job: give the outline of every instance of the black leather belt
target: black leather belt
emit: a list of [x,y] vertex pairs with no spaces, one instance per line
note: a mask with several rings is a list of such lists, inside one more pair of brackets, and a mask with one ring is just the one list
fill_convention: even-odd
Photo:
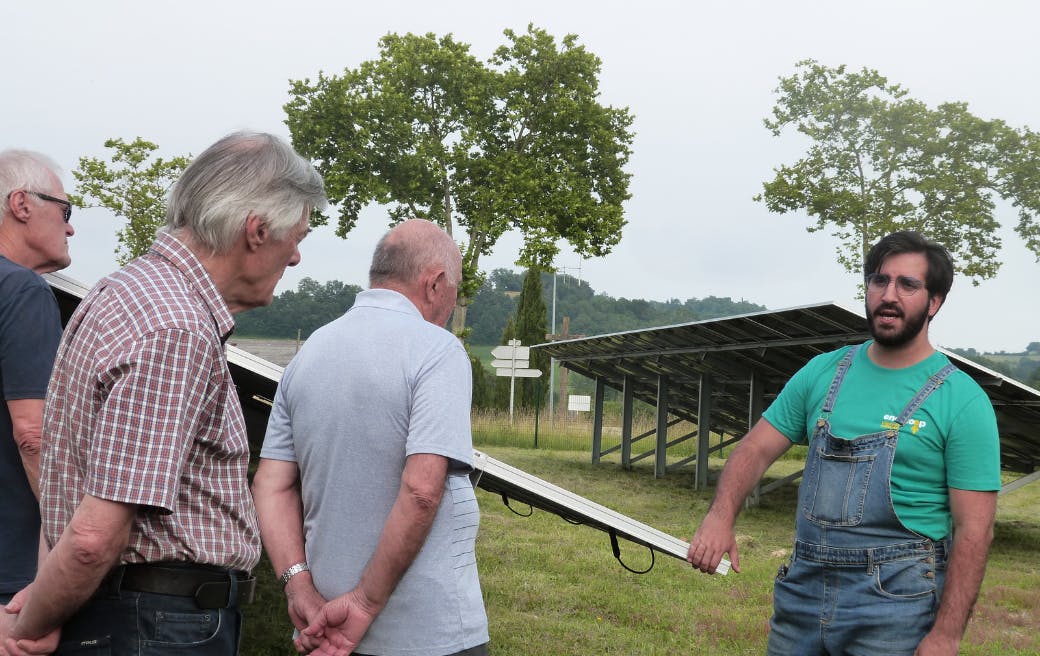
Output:
[[99,587],[97,594],[114,594],[120,591],[131,591],[193,598],[200,609],[212,609],[250,604],[253,600],[256,580],[246,572],[185,563],[155,563],[151,564],[129,564],[116,567],[108,574]]

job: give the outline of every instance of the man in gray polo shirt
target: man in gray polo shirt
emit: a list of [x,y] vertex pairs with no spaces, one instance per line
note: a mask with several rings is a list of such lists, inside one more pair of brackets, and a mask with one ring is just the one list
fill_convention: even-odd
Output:
[[358,295],[354,306],[343,316],[315,332],[286,369],[277,392],[253,489],[264,544],[275,570],[285,584],[289,614],[298,631],[297,648],[324,653],[405,656],[486,655],[488,634],[474,551],[480,513],[469,478],[472,456],[470,425],[471,373],[468,357],[458,340],[443,328],[454,307],[461,278],[461,253],[451,237],[431,222],[412,219],[395,227],[378,243],[370,271],[370,289]]

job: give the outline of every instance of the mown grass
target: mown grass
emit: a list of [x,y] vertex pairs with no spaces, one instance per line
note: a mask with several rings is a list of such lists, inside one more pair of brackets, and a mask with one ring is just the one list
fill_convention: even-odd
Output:
[[[504,505],[499,497],[479,490],[482,521],[477,546],[482,585],[490,624],[492,651],[496,656],[556,656],[572,654],[763,654],[771,609],[772,581],[778,566],[787,559],[793,534],[796,487],[791,484],[763,498],[761,506],[744,511],[738,523],[742,573],[724,577],[702,575],[676,559],[658,555],[655,567],[646,575],[628,573],[614,560],[607,535],[588,527],[572,525],[551,514],[537,510],[529,517],[520,517]],[[1040,520],[1034,510],[1040,506],[1040,484],[1034,484],[1000,498],[995,540],[982,593],[960,653],[977,656],[1040,654]],[[570,451],[508,447],[477,443],[477,449],[675,536],[688,539],[710,501],[711,491],[694,491],[691,468],[655,480],[649,459],[626,471],[614,460],[593,466],[587,449]],[[249,608],[242,654],[288,654],[289,625],[278,588],[266,563],[258,571],[268,589],[260,603]],[[622,559],[637,570],[650,564],[647,550],[622,541]],[[778,477],[800,468],[797,459],[778,462],[767,476]],[[724,461],[713,459],[710,466],[716,474]]]

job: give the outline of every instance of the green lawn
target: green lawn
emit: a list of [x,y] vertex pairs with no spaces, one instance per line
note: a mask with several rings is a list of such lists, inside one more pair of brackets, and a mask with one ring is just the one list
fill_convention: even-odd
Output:
[[[627,572],[614,560],[607,535],[591,528],[573,525],[540,510],[525,518],[509,510],[497,495],[477,491],[483,515],[477,549],[494,656],[548,656],[598,654],[763,654],[771,609],[772,581],[778,565],[786,560],[792,539],[796,487],[789,486],[765,498],[761,507],[745,511],[737,524],[743,572],[724,577],[703,575],[676,559],[659,555],[652,571],[642,576]],[[1040,484],[1034,484],[1001,498],[995,540],[981,597],[961,653],[971,655],[1040,654],[1040,524]],[[680,538],[687,539],[710,502],[710,491],[692,490],[692,470],[654,480],[648,463],[641,463],[631,472],[614,463],[590,465],[588,452],[536,450],[477,444],[490,455]],[[249,608],[242,654],[290,654],[285,638],[289,629],[280,595],[267,565],[259,573],[268,584],[264,602]],[[622,558],[638,570],[650,563],[647,550],[622,541]],[[797,461],[780,461],[770,473],[779,476],[800,466]],[[715,472],[723,461],[711,461]]]

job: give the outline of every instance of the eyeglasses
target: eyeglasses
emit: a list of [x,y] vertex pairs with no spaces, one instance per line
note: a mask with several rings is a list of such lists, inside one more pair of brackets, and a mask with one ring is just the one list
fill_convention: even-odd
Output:
[[72,212],[72,206],[69,201],[61,199],[38,192],[30,191],[31,194],[43,200],[57,203],[64,206],[64,222],[69,224]]
[[908,276],[900,275],[893,278],[890,274],[871,273],[866,276],[867,293],[872,294],[880,294],[885,292],[894,280],[898,295],[902,297],[910,297],[925,287],[925,283],[918,279]]

